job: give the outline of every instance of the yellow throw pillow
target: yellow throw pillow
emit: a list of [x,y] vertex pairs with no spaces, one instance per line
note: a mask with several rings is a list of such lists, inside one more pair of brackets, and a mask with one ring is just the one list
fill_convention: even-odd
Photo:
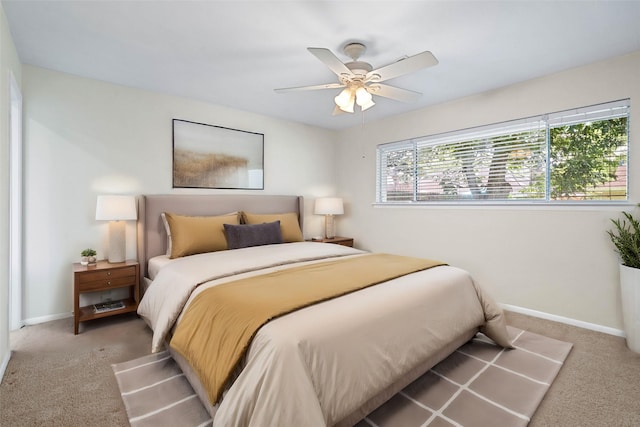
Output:
[[293,212],[289,213],[273,214],[255,214],[244,212],[242,212],[243,222],[246,224],[256,224],[267,223],[276,221],[280,221],[282,236],[284,242],[299,242],[304,240],[302,232],[299,223],[297,214]]
[[168,213],[164,214],[170,229],[171,243],[171,249],[170,258],[176,258],[194,254],[218,251],[227,249],[227,243],[224,231],[224,224],[239,224],[237,213],[218,216],[185,216]]

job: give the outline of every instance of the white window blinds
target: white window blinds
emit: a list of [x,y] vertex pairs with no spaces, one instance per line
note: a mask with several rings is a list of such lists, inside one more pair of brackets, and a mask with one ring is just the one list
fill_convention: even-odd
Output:
[[378,169],[377,178],[378,202],[480,201],[485,200],[515,201],[586,200],[627,200],[627,164],[629,100],[614,102],[442,134],[386,144],[378,145]]

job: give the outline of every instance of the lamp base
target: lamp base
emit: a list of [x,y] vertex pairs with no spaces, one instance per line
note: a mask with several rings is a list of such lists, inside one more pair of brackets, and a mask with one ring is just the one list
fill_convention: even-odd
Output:
[[126,257],[126,238],[125,221],[109,221],[109,239],[108,262],[111,263],[117,263],[124,262]]
[[325,215],[325,238],[334,238],[335,236],[335,228],[334,215],[330,214],[326,214],[328,215]]

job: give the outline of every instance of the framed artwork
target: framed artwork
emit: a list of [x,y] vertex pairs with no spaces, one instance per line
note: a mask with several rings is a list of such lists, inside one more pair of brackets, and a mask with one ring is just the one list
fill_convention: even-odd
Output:
[[178,119],[173,119],[173,188],[180,188],[251,189],[264,189],[264,134],[250,132]]

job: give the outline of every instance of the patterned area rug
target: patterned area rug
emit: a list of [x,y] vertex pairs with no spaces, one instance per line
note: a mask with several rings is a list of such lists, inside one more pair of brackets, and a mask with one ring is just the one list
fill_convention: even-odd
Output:
[[[527,425],[571,350],[571,344],[510,327],[509,331],[514,340],[515,350],[504,350],[480,334],[393,397],[358,423],[356,427],[425,426],[437,427],[450,426],[479,427],[492,426],[515,427]],[[179,368],[166,351],[112,366],[132,426],[209,426],[213,422]]]

